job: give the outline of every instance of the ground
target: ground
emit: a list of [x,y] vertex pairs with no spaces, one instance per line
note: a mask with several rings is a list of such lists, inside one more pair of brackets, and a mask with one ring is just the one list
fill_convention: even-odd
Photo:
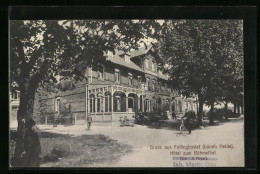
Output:
[[[118,143],[133,146],[132,152],[127,153],[123,156],[120,156],[120,160],[112,164],[106,161],[89,165],[87,164],[82,164],[81,167],[139,167],[180,167],[178,164],[186,166],[186,165],[191,166],[193,164],[185,162],[196,162],[196,165],[204,167],[209,166],[221,167],[225,166],[232,167],[244,166],[244,122],[242,117],[238,119],[230,119],[230,121],[222,123],[216,123],[216,125],[197,129],[192,131],[192,134],[184,136],[179,134],[177,130],[161,129],[150,128],[146,126],[136,125],[133,127],[128,127],[96,125],[94,123],[90,131],[85,130],[87,125],[67,126],[59,126],[55,128],[51,126],[42,125],[38,126],[44,131],[63,134],[69,134],[74,136],[91,135],[103,135],[117,141]],[[194,152],[194,150],[186,150],[174,149],[178,145],[200,145],[200,151],[208,152],[209,150],[216,153],[215,155],[198,155],[194,157],[211,158],[211,161],[203,160],[185,161],[173,160],[173,157],[185,157],[182,152]],[[210,145],[211,149],[202,149],[203,145]],[[174,150],[183,154],[180,155],[173,155]],[[167,146],[173,149],[164,149]],[[195,155],[186,155],[186,157],[190,157]],[[50,163],[48,167],[53,166]],[[161,147],[163,149],[157,149]],[[46,165],[42,165],[43,168]]]

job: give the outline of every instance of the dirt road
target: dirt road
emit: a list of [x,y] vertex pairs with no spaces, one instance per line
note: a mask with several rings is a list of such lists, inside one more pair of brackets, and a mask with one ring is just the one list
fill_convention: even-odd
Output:
[[[244,123],[242,119],[238,120],[232,120],[228,122],[219,124],[215,126],[206,127],[201,129],[194,130],[191,135],[182,136],[176,131],[161,129],[152,129],[145,126],[136,125],[135,127],[124,127],[102,126],[93,126],[91,131],[86,131],[84,126],[74,126],[69,128],[67,127],[50,128],[42,126],[41,128],[52,132],[69,134],[73,134],[76,136],[84,134],[103,134],[122,143],[128,144],[134,147],[134,151],[130,154],[126,155],[120,159],[118,163],[111,166],[111,164],[98,164],[92,167],[205,167],[209,166],[214,167],[222,167],[226,166],[233,167],[244,166]],[[194,150],[203,153],[202,155],[194,154]],[[181,147],[192,148],[200,147],[197,149],[181,149]],[[192,160],[188,157],[196,157]],[[179,161],[181,156],[183,160]],[[191,147],[187,147],[188,144]],[[202,147],[208,147],[205,149]]]

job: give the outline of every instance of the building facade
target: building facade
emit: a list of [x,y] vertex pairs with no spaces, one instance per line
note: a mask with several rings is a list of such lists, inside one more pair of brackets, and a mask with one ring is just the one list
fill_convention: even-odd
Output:
[[[156,60],[152,55],[153,49],[152,46],[143,47],[138,50],[133,51],[129,53],[118,51],[114,54],[108,52],[106,62],[94,68],[90,65],[86,67],[85,78],[82,82],[76,82],[74,89],[52,93],[36,97],[35,107],[34,112],[36,116],[40,114],[40,107],[44,104],[47,112],[52,113],[59,112],[62,103],[69,103],[76,120],[76,124],[84,123],[87,116],[91,115],[94,121],[118,121],[120,117],[124,116],[131,117],[137,113],[148,113],[167,114],[170,120],[171,118],[171,113],[175,112],[177,116],[182,116],[185,111],[192,110],[197,112],[197,107],[195,101],[192,99],[187,99],[172,90],[169,84],[168,77],[160,71],[157,65]],[[48,123],[47,116],[44,123]]]

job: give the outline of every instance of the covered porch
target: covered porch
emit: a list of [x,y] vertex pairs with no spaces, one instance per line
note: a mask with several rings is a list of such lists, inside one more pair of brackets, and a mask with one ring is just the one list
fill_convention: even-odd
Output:
[[152,109],[151,103],[146,91],[139,89],[131,87],[119,85],[94,85],[94,84],[86,86],[86,117],[91,114],[93,121],[118,121],[122,117],[127,116],[128,118],[132,118],[136,112],[150,112]]

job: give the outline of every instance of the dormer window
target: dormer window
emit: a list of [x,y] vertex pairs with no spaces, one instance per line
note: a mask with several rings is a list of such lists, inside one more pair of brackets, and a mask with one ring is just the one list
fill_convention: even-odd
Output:
[[116,69],[115,70],[115,82],[120,82],[120,70]]
[[155,71],[155,63],[156,62],[152,61],[152,71]]
[[128,83],[129,85],[133,85],[133,77],[131,73],[128,73]]

